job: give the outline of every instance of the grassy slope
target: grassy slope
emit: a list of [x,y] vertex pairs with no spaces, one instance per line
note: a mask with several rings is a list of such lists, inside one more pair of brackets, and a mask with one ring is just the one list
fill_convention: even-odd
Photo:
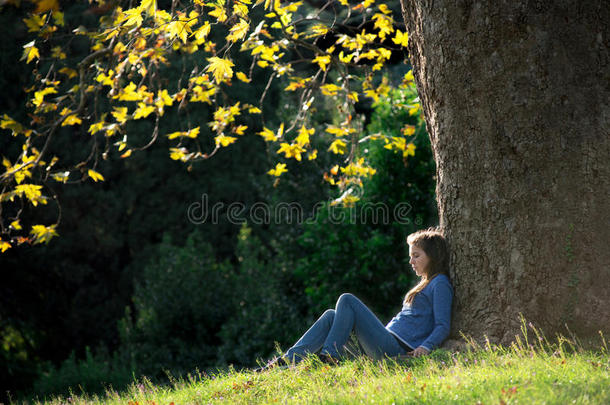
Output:
[[534,346],[526,341],[519,341],[510,348],[472,346],[471,350],[456,354],[440,350],[427,357],[405,362],[396,362],[391,360],[373,361],[363,357],[347,361],[336,367],[328,367],[311,358],[290,369],[275,369],[259,374],[248,371],[236,371],[224,372],[214,376],[198,375],[174,382],[171,386],[159,387],[145,381],[135,384],[126,392],[118,394],[109,389],[105,396],[95,397],[84,395],[53,399],[44,403],[57,404],[67,402],[81,404],[191,404],[224,403],[235,404],[266,403],[286,403],[295,404],[310,403],[433,404],[446,403],[483,404],[610,404],[610,358],[605,344],[599,351],[583,351],[563,339],[553,346],[541,337]]

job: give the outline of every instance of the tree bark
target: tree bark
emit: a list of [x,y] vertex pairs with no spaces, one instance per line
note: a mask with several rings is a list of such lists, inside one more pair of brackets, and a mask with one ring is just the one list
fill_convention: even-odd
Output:
[[599,331],[608,336],[610,325],[610,59],[608,50],[610,22],[608,3],[604,0],[548,0],[480,2],[469,0],[400,0],[409,38],[409,54],[437,165],[437,194],[440,222],[451,245],[452,278],[455,289],[453,336],[461,331],[478,339],[486,336],[498,343],[509,343],[520,331],[520,313],[550,337],[557,333],[567,334],[566,326],[586,343],[600,344]]

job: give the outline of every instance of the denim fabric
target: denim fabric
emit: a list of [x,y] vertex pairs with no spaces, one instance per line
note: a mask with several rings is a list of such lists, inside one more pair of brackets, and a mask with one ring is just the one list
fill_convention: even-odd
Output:
[[398,341],[384,326],[368,307],[352,294],[347,293],[340,296],[334,309],[327,310],[284,355],[289,361],[299,362],[305,355],[320,351],[336,358],[345,354],[344,347],[352,330],[366,354],[378,360],[385,355],[394,356],[406,353],[406,349],[401,346]]
[[386,325],[387,329],[408,345],[415,348],[421,346],[430,351],[439,346],[448,336],[450,329],[450,323],[453,294],[453,289],[447,276],[441,274],[433,278],[423,290],[415,296],[411,305],[404,305],[401,311]]

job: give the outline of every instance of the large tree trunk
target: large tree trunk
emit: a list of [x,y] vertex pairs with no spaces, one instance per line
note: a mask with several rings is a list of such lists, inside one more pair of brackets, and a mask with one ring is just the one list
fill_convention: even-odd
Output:
[[586,341],[610,329],[610,61],[608,49],[610,22],[607,0],[553,1],[549,0],[480,2],[468,0],[401,0],[405,22],[409,33],[409,53],[437,165],[437,195],[441,225],[445,228],[452,250],[452,276],[456,292],[453,335],[460,330],[478,339],[486,335],[493,341],[507,343],[519,332],[520,313],[550,337],[557,333],[568,334],[565,325]]

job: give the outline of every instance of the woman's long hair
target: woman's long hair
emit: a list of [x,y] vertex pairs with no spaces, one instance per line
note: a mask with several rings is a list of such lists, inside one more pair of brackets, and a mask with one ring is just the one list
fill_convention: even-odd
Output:
[[447,242],[440,229],[436,227],[426,229],[417,231],[411,234],[407,238],[407,244],[410,246],[415,246],[423,250],[429,259],[429,263],[425,273],[422,277],[419,283],[408,292],[404,300],[404,304],[412,304],[415,296],[425,288],[431,280],[439,274],[449,275],[449,250]]

